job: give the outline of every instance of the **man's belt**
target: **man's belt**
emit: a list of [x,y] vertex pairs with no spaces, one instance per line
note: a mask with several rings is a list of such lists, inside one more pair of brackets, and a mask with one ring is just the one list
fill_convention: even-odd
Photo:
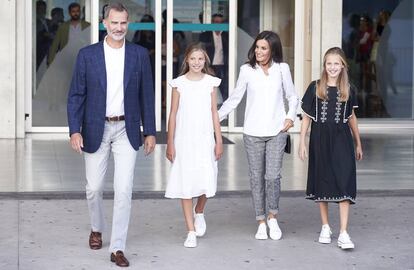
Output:
[[119,116],[105,117],[105,119],[106,121],[111,122],[121,121],[125,120],[125,116],[123,115]]

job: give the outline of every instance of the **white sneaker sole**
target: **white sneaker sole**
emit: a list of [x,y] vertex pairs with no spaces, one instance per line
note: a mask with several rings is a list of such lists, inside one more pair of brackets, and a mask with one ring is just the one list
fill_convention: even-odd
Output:
[[189,248],[193,248],[197,247],[197,244],[193,245],[195,244],[184,244],[184,247]]
[[274,236],[275,235],[270,234],[270,238],[273,240],[280,240],[282,238],[282,234]]
[[255,237],[256,240],[267,240],[268,238],[268,236],[266,235],[260,235],[256,234]]
[[329,238],[319,237],[318,242],[324,244],[330,244],[331,242],[331,238]]
[[353,243],[347,243],[349,244],[338,242],[338,247],[339,247],[344,250],[347,249],[354,249],[354,247],[355,247]]

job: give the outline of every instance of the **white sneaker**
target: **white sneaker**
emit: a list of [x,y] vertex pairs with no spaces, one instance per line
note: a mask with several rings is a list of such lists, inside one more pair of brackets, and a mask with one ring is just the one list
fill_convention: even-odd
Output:
[[258,227],[257,232],[255,235],[255,238],[258,240],[264,240],[268,239],[267,230],[266,224],[264,223],[260,223]]
[[205,220],[204,215],[203,213],[195,213],[194,216],[194,222],[195,232],[197,237],[203,237],[206,231],[206,224]]
[[189,231],[186,239],[184,243],[184,247],[190,248],[194,248],[197,247],[197,240],[196,233],[193,231]]
[[282,235],[282,232],[280,228],[276,219],[274,218],[272,218],[267,220],[267,224],[269,228],[269,234],[270,238],[274,240],[278,240],[281,239]]
[[341,233],[340,234],[338,238],[338,246],[342,249],[353,249],[355,247],[353,242],[352,242],[350,237],[348,233],[345,231]]
[[329,225],[328,224],[324,224],[322,227],[319,238],[319,243],[328,244],[332,243],[331,242],[331,238],[332,232]]

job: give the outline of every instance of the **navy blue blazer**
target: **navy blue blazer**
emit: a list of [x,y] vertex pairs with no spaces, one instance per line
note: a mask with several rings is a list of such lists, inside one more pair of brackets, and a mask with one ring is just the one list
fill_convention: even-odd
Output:
[[[215,50],[213,32],[211,31],[207,31],[202,33],[201,33],[199,37],[200,42],[204,43],[205,47],[211,63],[213,62]],[[228,50],[229,46],[228,39],[228,32],[223,31],[221,35],[223,52],[223,61],[225,66],[229,65],[228,64]]]
[[[68,96],[67,112],[70,135],[80,132],[82,134],[84,147],[83,151],[93,153],[97,151],[102,141],[104,131],[106,111],[106,101],[107,89],[106,72],[103,41],[83,48],[79,51]],[[125,122],[127,136],[132,147],[137,151],[142,144],[140,124],[142,120],[144,136],[156,134],[155,126],[154,89],[148,52],[144,47],[125,41],[124,88],[124,100]]]

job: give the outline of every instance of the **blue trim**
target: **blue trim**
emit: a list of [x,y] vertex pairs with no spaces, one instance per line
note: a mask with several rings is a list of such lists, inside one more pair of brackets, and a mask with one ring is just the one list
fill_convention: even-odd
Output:
[[[155,23],[129,23],[128,26],[128,30],[134,31],[141,30],[155,30]],[[105,30],[103,23],[99,23],[99,30]]]
[[229,25],[228,23],[218,24],[202,24],[184,23],[174,23],[173,28],[174,31],[229,31]]
[[[173,31],[229,31],[229,24],[225,23],[221,24],[203,24],[183,23],[174,23],[173,26]],[[143,30],[150,30],[155,31],[155,23],[142,23],[139,22],[135,23],[129,23],[128,28],[128,30],[132,31]],[[103,23],[99,23],[99,30],[105,30]]]

